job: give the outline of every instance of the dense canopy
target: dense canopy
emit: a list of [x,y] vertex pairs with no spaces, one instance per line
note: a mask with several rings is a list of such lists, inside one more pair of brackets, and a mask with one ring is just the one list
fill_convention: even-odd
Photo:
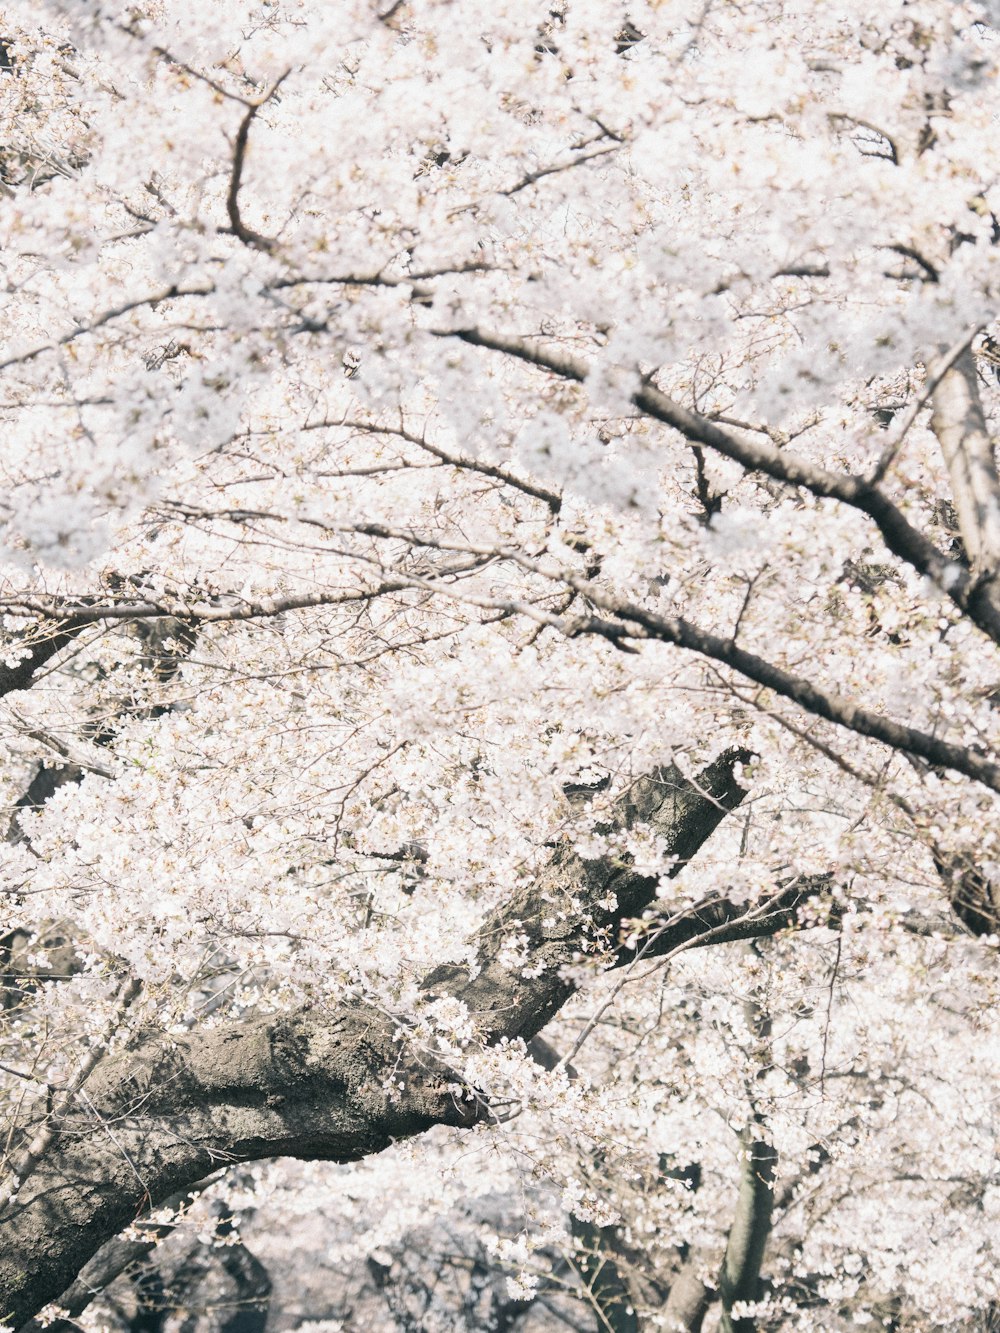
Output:
[[993,443],[1000,403],[1000,176],[996,149],[1000,5],[970,0],[634,0],[489,0],[48,1],[0,4],[0,614],[0,777],[6,836],[0,843],[0,1325],[166,1333],[391,1330],[898,1330],[902,1333],[987,1333],[1000,1326],[998,1116],[1000,488]]

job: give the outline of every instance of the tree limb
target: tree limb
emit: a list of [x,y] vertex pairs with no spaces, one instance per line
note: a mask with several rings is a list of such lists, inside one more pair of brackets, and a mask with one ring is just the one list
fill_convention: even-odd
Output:
[[[915,755],[933,766],[952,769],[1000,793],[1000,763],[967,747],[957,745],[884,716],[828,691],[738,646],[732,639],[707,632],[680,617],[663,617],[634,605],[623,603],[588,588],[586,594],[595,604],[623,620],[634,622],[646,631],[644,637],[661,640],[723,664],[802,707],[806,712],[870,739],[876,740],[899,752]],[[627,628],[599,622],[592,627],[585,622],[567,623],[552,617],[555,626],[570,634],[589,633],[616,634],[622,638],[629,638]]]
[[[992,640],[1000,644],[1000,596],[989,586],[981,582],[956,562],[949,559],[915,527],[877,485],[860,476],[824,469],[773,444],[728,431],[698,413],[687,410],[646,380],[631,396],[632,403],[644,414],[673,428],[690,441],[704,445],[752,470],[794,486],[801,486],[818,497],[834,499],[867,515],[876,525],[888,549],[922,575],[926,576]],[[455,337],[471,345],[498,351],[573,381],[584,383],[591,369],[588,364],[552,346],[535,340],[497,335],[479,329],[443,330],[436,336]]]
[[717,1297],[716,1291],[705,1279],[706,1268],[714,1261],[706,1252],[698,1248],[687,1258],[671,1285],[669,1294],[663,1310],[664,1326],[668,1333],[701,1333],[703,1322],[708,1309]]
[[986,580],[994,580],[1000,567],[1000,485],[992,441],[987,427],[977,384],[977,374],[971,351],[967,349],[941,377],[934,391],[931,426],[939,442],[948,473],[961,536],[972,565],[972,574]]
[[[107,1288],[133,1265],[147,1256],[159,1242],[171,1233],[177,1224],[174,1220],[158,1222],[149,1219],[136,1224],[141,1236],[135,1239],[120,1235],[107,1243],[86,1265],[72,1284],[59,1298],[60,1307],[71,1318],[76,1318]],[[199,1190],[183,1190],[164,1200],[161,1207],[178,1213],[192,1202]],[[215,1181],[213,1176],[210,1181],[201,1183],[200,1188]]]
[[738,1197],[720,1276],[719,1289],[723,1309],[719,1333],[756,1333],[756,1319],[733,1312],[735,1307],[760,1299],[760,1270],[770,1230],[777,1154],[772,1146],[754,1135],[751,1126],[742,1136],[743,1150]]
[[7,645],[8,660],[0,659],[0,696],[28,688],[35,672],[69,643],[83,628],[86,621],[77,616],[53,621],[43,621],[31,627],[22,635],[12,636]]
[[[489,1040],[518,1037],[528,1040],[544,1026],[576,988],[567,971],[590,955],[615,946],[621,922],[637,917],[655,898],[661,877],[635,874],[626,862],[605,857],[586,862],[568,847],[559,847],[528,895],[521,894],[490,916],[475,937],[476,963],[472,969],[449,964],[434,970],[423,984],[429,994],[451,994],[466,1003],[481,1035]],[[750,760],[750,752],[730,749],[690,782],[672,765],[637,780],[615,805],[613,826],[627,828],[647,822],[664,838],[669,854],[676,858],[669,875],[677,875],[728,813],[741,802],[745,792],[734,777],[734,766]],[[532,976],[513,975],[504,964],[497,942],[519,935],[525,938]]]
[[234,146],[233,159],[226,202],[227,212],[233,234],[244,244],[252,248],[268,253],[275,249],[276,242],[251,228],[243,221],[239,205],[239,198],[251,124],[260,110],[276,93],[281,84],[291,71],[287,69],[275,82],[265,95],[249,104],[246,112],[239,125]]
[[[336,1008],[238,1021],[179,1037],[152,1036],[131,1049],[107,1056],[58,1124],[31,1176],[5,1210],[0,1242],[0,1321],[18,1328],[67,1288],[87,1260],[107,1241],[156,1202],[197,1182],[223,1164],[285,1155],[345,1162],[359,1159],[437,1124],[467,1127],[489,1116],[488,1107],[431,1053],[406,1046],[401,1024],[359,1000]],[[452,996],[467,1004],[484,1039],[532,1038],[575,988],[565,969],[607,946],[623,919],[637,916],[651,901],[659,882],[608,858],[584,863],[568,846],[558,848],[538,881],[515,892],[474,936],[479,972],[457,967],[437,968],[425,982],[427,997]],[[613,818],[622,828],[648,822],[660,833],[678,866],[691,858],[745,793],[733,774],[748,753],[728,750],[691,781],[671,766],[640,779],[613,805]],[[501,959],[513,933],[529,940],[530,978]],[[24,1134],[29,1142],[46,1116],[43,1106]]]

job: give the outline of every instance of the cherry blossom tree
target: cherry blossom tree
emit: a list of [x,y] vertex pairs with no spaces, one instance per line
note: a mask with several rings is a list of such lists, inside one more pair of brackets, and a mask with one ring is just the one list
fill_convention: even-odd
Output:
[[0,1325],[166,1329],[169,1311],[228,1302],[259,1328],[583,1329],[987,1331],[1000,1323],[996,1284],[1000,701],[1000,482],[995,461],[1000,190],[994,168],[999,7],[984,0],[814,3],[560,0],[541,10],[495,0],[220,0],[214,5],[51,0],[0,6],[0,241],[6,342],[0,350],[3,804],[0,1032]]

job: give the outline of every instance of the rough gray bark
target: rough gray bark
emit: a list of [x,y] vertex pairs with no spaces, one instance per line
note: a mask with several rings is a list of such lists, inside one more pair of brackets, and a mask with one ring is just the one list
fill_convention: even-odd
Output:
[[64,1117],[49,1151],[0,1222],[0,1321],[17,1327],[60,1294],[101,1245],[156,1202],[197,1181],[225,1163],[286,1155],[342,1161],[355,1160],[437,1124],[472,1124],[482,1112],[475,1098],[456,1090],[453,1076],[426,1054],[414,1066],[407,1088],[398,1090],[399,1070],[389,1079],[399,1053],[394,1024],[373,1012],[343,1010],[330,1014],[310,1013],[249,1021],[173,1041],[160,1039],[108,1061],[94,1074],[74,1112]]
[[[639,916],[655,897],[659,879],[635,874],[628,863],[607,857],[585,862],[567,847],[559,847],[529,894],[518,894],[508,905],[490,916],[477,935],[477,972],[473,978],[463,967],[448,965],[437,969],[424,981],[427,992],[453,995],[462,1000],[476,1016],[480,1033],[488,1038],[534,1036],[573,992],[574,984],[566,972],[595,951],[612,950],[624,961],[630,956],[617,939],[620,923]],[[750,760],[749,752],[733,750],[722,755],[691,782],[675,768],[663,768],[636,781],[616,806],[614,825],[625,828],[651,822],[665,837],[669,853],[677,859],[671,874],[676,875],[712,833],[726,813],[737,806],[745,793],[733,776],[735,764]],[[527,935],[535,977],[512,976],[502,965],[497,944],[514,933]],[[610,890],[615,896],[615,907],[603,906]],[[740,915],[729,905],[733,920]]]
[[747,1133],[744,1137],[744,1153],[736,1209],[730,1230],[719,1282],[719,1290],[723,1311],[719,1326],[721,1333],[756,1333],[757,1324],[755,1318],[734,1316],[733,1307],[744,1302],[754,1302],[760,1299],[760,1272],[767,1240],[770,1233],[776,1154],[773,1147]]
[[18,656],[11,666],[0,659],[0,696],[28,687],[35,672],[71,641],[84,626],[84,621],[76,619],[68,619],[61,621],[41,621],[24,635],[13,636],[4,647],[4,651]]
[[[729,1232],[718,1284],[722,1310],[719,1325],[719,1333],[757,1333],[756,1318],[738,1313],[738,1306],[758,1301],[761,1296],[761,1269],[772,1221],[777,1153],[764,1134],[766,1123],[752,1090],[748,1088],[752,1112],[741,1135],[742,1158],[737,1202]],[[750,996],[745,1007],[748,1027],[757,1044],[756,1063],[759,1070],[770,1065],[771,1017],[756,996]],[[753,951],[753,943],[746,946]]]
[[705,1280],[704,1272],[713,1263],[713,1257],[699,1250],[688,1258],[672,1284],[663,1312],[667,1333],[700,1333],[706,1313],[716,1297],[715,1289]]
[[942,376],[933,394],[932,429],[937,437],[948,472],[961,536],[972,565],[973,575],[988,581],[996,577],[1000,563],[1000,487],[993,447],[978,390],[976,368],[971,351],[966,350]]
[[[0,1220],[0,1322],[19,1328],[48,1302],[58,1298],[97,1249],[152,1205],[228,1163],[285,1155],[345,1162],[358,1159],[437,1124],[466,1127],[485,1117],[488,1109],[427,1051],[401,1055],[397,1023],[360,1004],[247,1020],[175,1039],[157,1034],[104,1061],[53,1130],[44,1156]],[[481,971],[474,979],[461,967],[438,968],[426,982],[427,993],[454,995],[468,1004],[485,1039],[534,1036],[575,988],[565,969],[598,950],[614,948],[621,922],[640,913],[653,899],[658,881],[634,874],[625,861],[582,861],[567,848],[556,848],[547,872],[487,920],[475,938]],[[745,752],[728,751],[690,782],[673,766],[640,779],[616,804],[613,821],[627,827],[646,820],[654,824],[680,865],[694,854],[745,794],[733,775]],[[538,976],[524,978],[503,968],[498,955],[516,920],[518,931],[527,935]],[[24,1131],[29,1142],[47,1117],[43,1106]]]

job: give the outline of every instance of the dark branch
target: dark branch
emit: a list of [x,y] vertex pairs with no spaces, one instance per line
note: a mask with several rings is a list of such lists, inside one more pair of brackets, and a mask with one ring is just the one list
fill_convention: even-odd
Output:
[[32,627],[23,635],[14,637],[6,644],[6,652],[12,663],[0,659],[0,697],[15,691],[28,688],[35,672],[67,645],[83,628],[86,621],[78,617],[40,623]]
[[[993,641],[1000,644],[1000,600],[991,584],[978,581],[964,568],[941,553],[904,515],[876,484],[853,474],[829,471],[762,440],[752,440],[725,430],[699,414],[689,411],[647,381],[632,395],[632,403],[644,414],[672,427],[692,442],[706,445],[752,472],[757,471],[791,485],[802,487],[821,498],[834,499],[866,514],[876,524],[888,549],[938,586]],[[443,331],[437,336],[458,338],[472,345],[504,353],[575,382],[585,382],[590,366],[557,348],[529,339],[494,335],[478,329]]]
[[226,203],[228,216],[233,233],[240,241],[252,248],[268,252],[274,251],[276,242],[247,226],[242,218],[239,206],[239,198],[251,124],[259,111],[273,96],[291,71],[287,69],[264,96],[250,104],[239,126],[235,142],[230,180]]

